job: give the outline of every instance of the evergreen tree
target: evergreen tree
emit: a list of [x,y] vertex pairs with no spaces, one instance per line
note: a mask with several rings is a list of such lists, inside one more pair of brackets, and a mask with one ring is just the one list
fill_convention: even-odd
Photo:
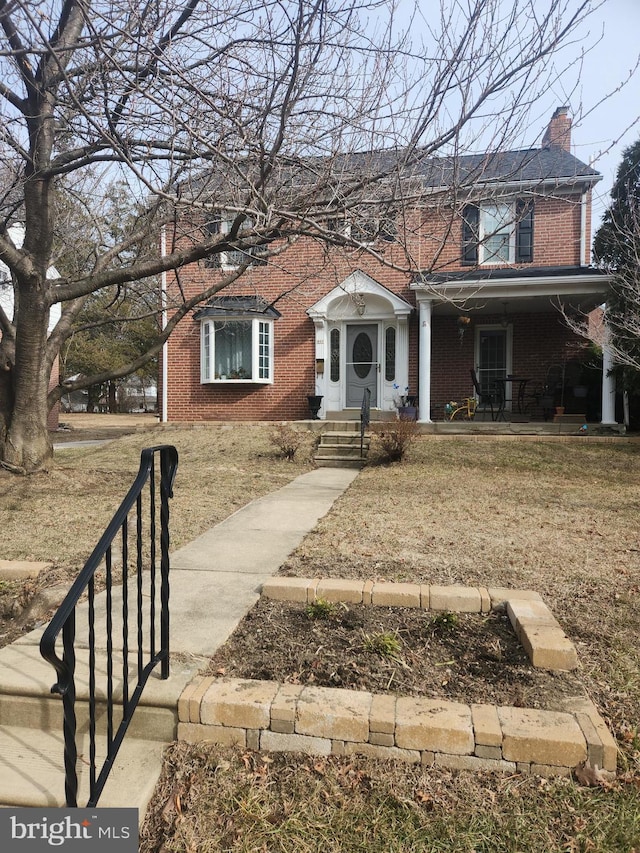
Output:
[[640,390],[640,284],[640,139],[624,151],[611,194],[611,203],[595,236],[594,243],[594,262],[612,272],[612,294],[607,304],[607,322],[610,332],[610,343],[615,359],[622,368],[620,375],[627,390],[634,386]]

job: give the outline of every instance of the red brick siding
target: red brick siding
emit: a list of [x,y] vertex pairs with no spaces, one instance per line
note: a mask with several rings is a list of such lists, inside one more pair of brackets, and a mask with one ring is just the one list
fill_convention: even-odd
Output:
[[[274,322],[274,385],[200,384],[200,323],[190,317],[181,322],[168,342],[168,420],[261,420],[299,419],[309,417],[306,396],[314,392],[314,325],[304,311],[358,268],[415,306],[415,298],[409,287],[410,277],[384,265],[365,254],[329,250],[313,240],[300,240],[267,266],[249,269],[241,281],[226,288],[224,294],[258,294],[275,304],[283,316]],[[441,416],[443,403],[472,393],[469,371],[474,364],[474,319],[460,344],[455,317],[434,317],[433,321],[432,356],[432,399],[434,416]],[[534,227],[534,266],[557,265],[577,265],[580,261],[580,195],[566,198],[537,198]],[[513,371],[542,384],[549,364],[561,362],[564,343],[571,336],[556,311],[546,313],[509,316],[514,329]],[[460,270],[461,220],[450,211],[430,209],[421,213],[421,226],[408,222],[408,231],[419,232],[419,238],[409,239],[409,250],[416,268]],[[180,272],[180,283],[187,297],[211,283],[220,272],[195,263]],[[409,386],[412,393],[418,391],[418,323],[416,314],[411,316],[409,330]],[[406,264],[405,249],[395,243],[382,246],[388,260]],[[499,322],[499,317],[482,316],[481,323]]]

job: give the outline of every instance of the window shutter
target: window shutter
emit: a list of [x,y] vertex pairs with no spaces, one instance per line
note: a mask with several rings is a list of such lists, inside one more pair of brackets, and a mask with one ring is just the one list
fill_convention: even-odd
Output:
[[533,260],[533,232],[534,206],[531,200],[518,199],[516,205],[516,217],[517,221],[516,230],[516,262],[523,263],[531,263]]
[[479,208],[475,205],[468,204],[463,208],[462,237],[462,264],[467,265],[477,265],[478,261],[479,218]]

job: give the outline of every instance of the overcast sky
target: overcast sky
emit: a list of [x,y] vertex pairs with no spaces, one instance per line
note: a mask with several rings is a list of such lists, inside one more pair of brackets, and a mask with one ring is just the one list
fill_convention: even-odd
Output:
[[[593,41],[603,28],[603,40],[586,56],[580,80],[580,90],[570,95],[569,104],[575,113],[588,110],[617,87],[637,62],[640,49],[640,0],[606,0],[605,5],[590,18],[588,40]],[[594,191],[594,230],[598,226],[601,216],[608,204],[610,191],[624,148],[635,142],[640,136],[640,70],[621,91],[609,97],[582,120],[573,132],[573,154],[588,163],[603,174],[603,180]]]

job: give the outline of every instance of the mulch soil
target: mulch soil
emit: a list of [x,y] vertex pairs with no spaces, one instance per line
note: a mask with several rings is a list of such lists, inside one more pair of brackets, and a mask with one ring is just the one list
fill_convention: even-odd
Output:
[[466,703],[486,703],[561,710],[563,697],[584,694],[584,688],[577,674],[547,672],[533,667],[513,631],[505,613],[494,612],[488,615],[438,613],[408,609],[336,604],[319,613],[302,604],[272,601],[262,598],[247,615],[226,643],[208,663],[207,674],[408,695],[440,697]]

